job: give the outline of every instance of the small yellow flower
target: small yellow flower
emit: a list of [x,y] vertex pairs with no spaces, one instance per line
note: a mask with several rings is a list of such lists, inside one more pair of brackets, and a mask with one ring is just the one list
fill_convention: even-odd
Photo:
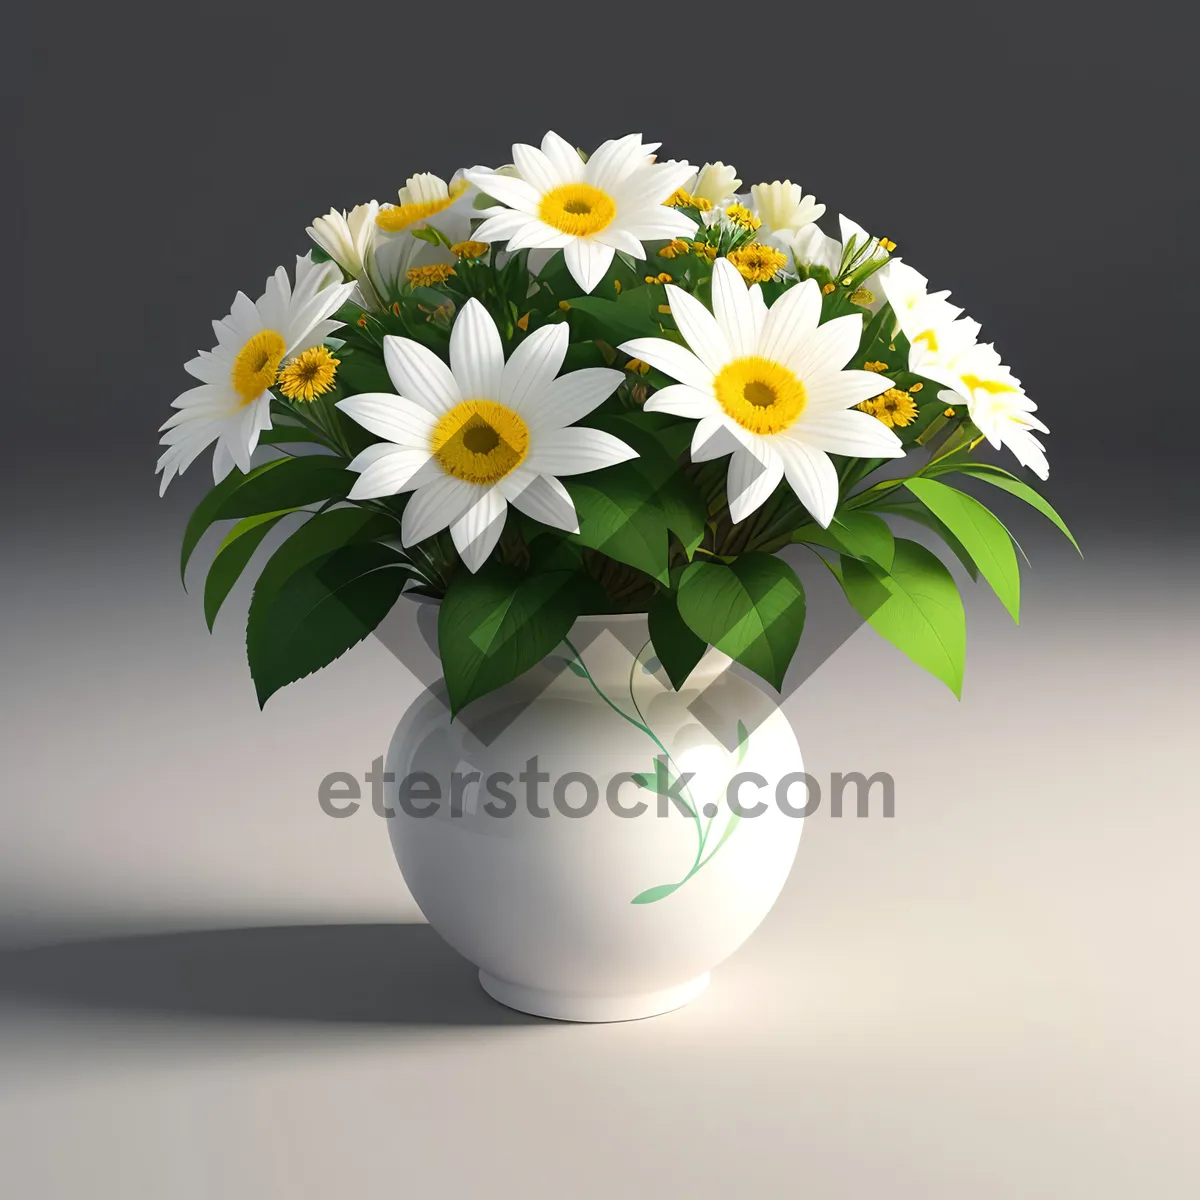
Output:
[[952,406],[944,410],[943,416],[947,418],[953,418],[956,414],[955,410]]
[[642,375],[646,375],[650,369],[648,364],[636,358],[631,358],[625,365],[625,370],[634,373]]
[[417,267],[408,270],[407,278],[412,287],[429,286],[434,286],[443,282],[448,278],[456,274],[454,267],[448,264],[434,264],[425,266]]
[[906,392],[892,387],[881,395],[856,405],[858,409],[875,417],[888,427],[904,427],[912,423],[917,415],[917,407],[911,396]]
[[516,321],[516,326],[523,332],[528,330],[530,316],[530,312],[527,312]]
[[694,196],[683,188],[679,188],[663,202],[670,207],[690,207],[700,211],[709,211],[712,207],[712,202],[702,197]]
[[822,289],[823,294],[828,295],[832,293],[836,290],[836,285],[831,282],[824,285]]
[[923,383],[918,381],[912,384],[908,389],[911,393],[917,393],[923,389]]
[[671,259],[687,253],[689,248],[688,243],[677,237],[657,252],[659,256],[667,259]]
[[333,388],[337,367],[340,363],[324,345],[318,345],[301,352],[286,363],[279,373],[278,384],[281,392],[290,400],[310,402]]
[[764,282],[773,278],[787,263],[787,255],[772,247],[757,243],[750,243],[740,248],[731,250],[726,257],[749,283]]
[[865,306],[875,302],[876,296],[870,290],[863,286],[859,286],[850,297],[851,302],[856,304]]
[[759,229],[761,225],[761,220],[747,208],[739,204],[733,204],[726,209],[726,214],[732,223],[744,229],[753,231]]
[[717,246],[701,242],[693,242],[691,245],[692,252],[698,257],[704,258],[710,261],[714,261],[717,256]]
[[618,279],[614,279],[613,283],[615,292],[619,295],[622,291],[622,282]]
[[667,304],[662,304],[657,306],[657,310],[659,314],[667,315],[671,313],[671,307]]
[[880,237],[878,240],[878,245],[883,249],[889,253],[893,252],[896,248],[896,243],[885,237]]
[[558,306],[559,309],[565,312],[570,310],[571,306],[568,301],[564,299],[559,301]]
[[882,373],[888,370],[888,363],[881,361],[872,361],[864,363],[863,369],[870,372]]
[[460,260],[478,260],[485,256],[490,248],[488,243],[474,240],[467,240],[453,244],[450,248],[452,253]]
[[647,284],[664,284],[673,282],[673,278],[668,272],[662,272],[657,275],[647,275],[643,278]]

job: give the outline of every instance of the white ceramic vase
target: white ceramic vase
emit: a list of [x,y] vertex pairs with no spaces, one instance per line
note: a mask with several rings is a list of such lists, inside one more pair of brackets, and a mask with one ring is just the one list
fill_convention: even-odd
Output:
[[402,802],[387,825],[406,884],[434,930],[478,968],[481,984],[497,1001],[526,1013],[572,1021],[617,1021],[651,1016],[682,1006],[704,990],[711,970],[747,940],[778,898],[795,857],[802,828],[803,788],[791,788],[791,806],[777,804],[776,788],[803,770],[796,738],[770,693],[729,669],[730,659],[710,648],[680,693],[672,689],[649,644],[645,615],[581,618],[555,653],[527,674],[468,706],[453,722],[437,687],[417,699],[397,727],[386,760]]

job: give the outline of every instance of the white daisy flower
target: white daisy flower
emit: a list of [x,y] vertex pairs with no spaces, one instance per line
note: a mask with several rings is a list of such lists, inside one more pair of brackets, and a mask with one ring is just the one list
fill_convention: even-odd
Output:
[[826,206],[817,202],[813,196],[805,196],[800,185],[785,180],[754,185],[751,189],[749,207],[761,219],[764,234],[769,235],[779,234],[786,235],[793,233],[819,219],[826,210]]
[[1049,433],[1047,426],[1032,414],[1038,407],[1024,392],[1019,381],[1002,362],[993,345],[973,343],[945,365],[935,365],[926,372],[928,377],[947,386],[947,390],[939,392],[939,398],[949,404],[966,403],[971,420],[994,448],[1007,447],[1020,463],[1044,480],[1048,478],[1049,468],[1043,445],[1033,432]]
[[519,144],[513,146],[515,173],[508,174],[477,168],[465,172],[467,179],[500,204],[483,211],[487,218],[473,236],[484,242],[506,242],[510,253],[522,249],[562,249],[568,270],[584,293],[590,293],[603,278],[617,249],[639,260],[646,257],[642,240],[669,239],[695,234],[695,222],[664,203],[695,171],[690,164],[677,162],[655,163],[651,157],[659,143],[644,144],[638,133],[601,145],[586,163],[569,143],[551,131],[544,137],[540,148]]
[[239,291],[228,317],[212,323],[219,344],[185,364],[185,371],[203,382],[171,402],[178,411],[162,426],[161,444],[168,447],[155,468],[162,472],[161,495],[176,474],[182,474],[203,449],[216,442],[213,461],[214,481],[221,482],[235,466],[248,473],[261,430],[270,429],[270,389],[284,360],[320,343],[342,323],[329,319],[356,287],[345,282],[336,263],[313,264],[310,254],[297,258],[294,289],[283,266],[277,269],[257,302]]
[[823,528],[832,520],[839,496],[838,478],[829,453],[868,457],[901,457],[904,452],[898,437],[881,422],[853,407],[889,389],[891,381],[877,373],[842,369],[858,350],[863,320],[861,315],[843,316],[820,325],[822,292],[814,279],[790,287],[768,310],[758,285],[747,286],[733,264],[719,258],[713,272],[713,312],[683,290],[667,284],[671,312],[689,349],[663,338],[640,338],[624,344],[619,349],[680,381],[651,395],[644,408],[698,420],[690,453],[695,462],[732,454],[727,481],[731,519],[739,523],[761,506],[784,477],[800,500]]
[[452,245],[467,241],[471,236],[471,219],[480,215],[473,207],[476,191],[459,171],[447,182],[436,175],[425,173],[411,176],[399,193],[399,204],[381,206],[375,215],[369,251],[364,258],[366,278],[383,303],[396,299],[410,281],[409,272],[430,266],[454,264],[456,256],[444,245],[431,243],[415,236],[416,232],[434,225]]
[[384,339],[384,362],[398,393],[362,394],[340,401],[338,407],[383,441],[369,447],[348,465],[360,475],[348,498],[363,499],[414,491],[403,513],[402,542],[410,547],[449,526],[457,550],[470,570],[478,571],[492,551],[504,527],[509,502],[538,521],[572,532],[579,531],[575,505],[557,477],[596,470],[636,457],[635,452],[612,435],[597,430],[569,427],[604,401],[621,382],[622,372],[605,368],[585,368],[557,377],[568,348],[569,330],[565,323],[544,326],[528,336],[505,362],[500,334],[493,319],[478,300],[470,299],[458,313],[451,332],[449,367],[428,348],[408,338],[390,336]]
[[327,215],[315,218],[306,231],[312,240],[326,252],[347,274],[359,280],[363,276],[365,260],[374,240],[376,229],[376,218],[380,210],[379,202],[373,200],[368,203],[358,205],[348,212],[331,209]]
[[726,207],[733,202],[742,181],[736,174],[736,168],[720,162],[706,164],[683,185],[683,189],[694,197],[708,202],[716,209]]
[[926,368],[945,363],[974,343],[980,330],[978,323],[962,316],[962,309],[948,302],[949,290],[929,294],[927,278],[900,260],[893,260],[873,277],[894,311],[896,325],[910,342],[909,368],[915,373],[928,374]]

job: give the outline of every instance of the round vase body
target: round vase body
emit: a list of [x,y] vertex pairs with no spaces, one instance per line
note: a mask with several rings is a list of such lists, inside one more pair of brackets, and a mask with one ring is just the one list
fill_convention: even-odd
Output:
[[774,904],[792,866],[802,829],[801,755],[791,727],[768,692],[730,668],[730,659],[710,648],[678,692],[652,653],[644,615],[581,618],[555,653],[525,675],[472,703],[452,721],[440,688],[432,688],[410,706],[392,740],[387,759],[394,814],[388,823],[395,854],[407,886],[433,929],[480,970],[481,983],[494,998],[518,1010],[565,1020],[604,1021],[640,1018],[677,1008],[704,990],[710,970],[743,944]]

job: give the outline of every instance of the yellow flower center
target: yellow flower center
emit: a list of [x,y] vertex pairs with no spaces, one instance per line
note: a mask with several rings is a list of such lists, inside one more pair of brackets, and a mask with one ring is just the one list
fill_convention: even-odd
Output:
[[456,274],[453,266],[446,264],[433,264],[425,266],[412,268],[407,271],[407,280],[414,287],[426,287],[435,286]]
[[749,283],[770,281],[787,263],[787,256],[783,252],[760,243],[750,243],[740,248],[732,250],[726,256]]
[[381,210],[376,217],[376,227],[388,232],[400,232],[421,221],[425,220],[450,207],[469,186],[467,180],[459,180],[449,185],[446,198],[432,201],[408,203]]
[[251,403],[272,385],[286,350],[286,342],[281,334],[273,330],[263,330],[248,340],[236,356],[231,374],[231,382],[234,390],[242,399],[243,405]]
[[438,421],[431,438],[431,450],[438,463],[450,475],[474,484],[493,484],[508,474],[525,459],[529,445],[529,428],[518,414],[504,405],[490,400],[474,399],[460,402]]
[[916,404],[909,393],[899,389],[891,388],[878,396],[863,402],[855,407],[875,417],[889,428],[898,427],[902,428],[912,423],[918,412]]
[[554,188],[542,197],[539,208],[539,218],[555,228],[574,237],[586,237],[604,230],[616,216],[615,202],[607,193],[586,183],[571,183]]
[[806,403],[806,392],[803,384],[790,369],[776,362],[757,356],[747,356],[730,361],[715,378],[714,385],[716,398],[728,416],[746,429],[757,434],[776,434],[791,427],[802,413]]
[[991,395],[1013,392],[1018,390],[1013,386],[999,381],[982,379],[974,375],[962,375],[962,381],[972,392],[981,391]]
[[325,346],[315,346],[292,358],[279,373],[279,389],[289,399],[309,402],[333,388],[337,367],[340,363]]

